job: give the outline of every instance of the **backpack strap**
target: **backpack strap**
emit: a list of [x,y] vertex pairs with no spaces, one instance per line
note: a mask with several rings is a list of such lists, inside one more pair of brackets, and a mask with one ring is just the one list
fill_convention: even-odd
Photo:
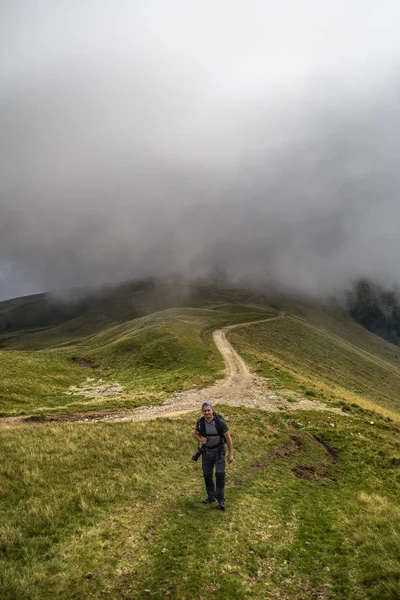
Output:
[[203,415],[200,419],[199,425],[200,429],[200,433],[202,437],[206,437],[206,436],[205,417]]

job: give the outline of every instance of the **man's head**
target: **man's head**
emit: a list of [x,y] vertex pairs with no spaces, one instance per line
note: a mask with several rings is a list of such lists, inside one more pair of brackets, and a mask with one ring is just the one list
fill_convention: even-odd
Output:
[[205,418],[208,422],[212,421],[214,412],[213,409],[213,405],[208,402],[204,402],[202,406],[202,412]]

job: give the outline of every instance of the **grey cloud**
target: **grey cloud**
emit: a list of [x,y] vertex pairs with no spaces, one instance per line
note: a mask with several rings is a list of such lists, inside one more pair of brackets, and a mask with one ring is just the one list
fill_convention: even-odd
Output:
[[2,80],[0,124],[2,132],[0,179],[0,298],[22,293],[152,275],[182,274],[188,277],[204,276],[218,270],[235,280],[272,281],[284,286],[321,294],[341,288],[353,277],[368,275],[391,283],[399,280],[397,227],[399,222],[399,56],[396,25],[399,10],[396,2],[338,2],[333,6],[312,0],[304,3],[235,2],[117,2],[112,11],[106,2],[52,4],[42,0],[26,13],[21,2],[1,4],[3,59],[0,70]]

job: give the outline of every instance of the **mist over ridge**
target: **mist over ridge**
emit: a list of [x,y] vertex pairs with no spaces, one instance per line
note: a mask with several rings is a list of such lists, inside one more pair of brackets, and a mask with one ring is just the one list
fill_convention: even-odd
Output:
[[312,1],[299,4],[288,0],[277,7],[272,3],[212,2],[140,2],[133,6],[121,1],[112,9],[104,2],[71,3],[54,6],[43,0],[25,12],[22,3],[5,2],[0,9],[3,55],[0,71],[3,84],[0,96],[2,139],[0,175],[0,299],[42,291],[149,277],[167,277],[178,274],[190,280],[221,273],[231,281],[275,285],[314,294],[336,293],[357,277],[367,276],[389,285],[399,281],[399,106],[399,57],[396,26],[399,9],[395,2],[337,2],[334,7]]

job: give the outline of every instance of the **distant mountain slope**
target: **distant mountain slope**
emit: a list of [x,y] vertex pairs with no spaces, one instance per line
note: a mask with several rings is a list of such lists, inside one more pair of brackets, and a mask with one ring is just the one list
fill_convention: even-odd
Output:
[[[169,308],[185,307],[209,308],[214,306],[223,309],[224,305],[245,304],[254,296],[253,292],[233,286],[220,286],[209,284],[190,284],[180,281],[147,280],[139,282],[129,282],[119,285],[107,286],[94,290],[70,290],[63,295],[41,294],[0,302],[0,345],[5,347],[23,331],[57,327],[65,324],[65,339],[75,330],[75,335],[86,335],[90,332],[101,331],[105,326],[114,325]],[[261,297],[262,306],[267,304],[265,297]]]

